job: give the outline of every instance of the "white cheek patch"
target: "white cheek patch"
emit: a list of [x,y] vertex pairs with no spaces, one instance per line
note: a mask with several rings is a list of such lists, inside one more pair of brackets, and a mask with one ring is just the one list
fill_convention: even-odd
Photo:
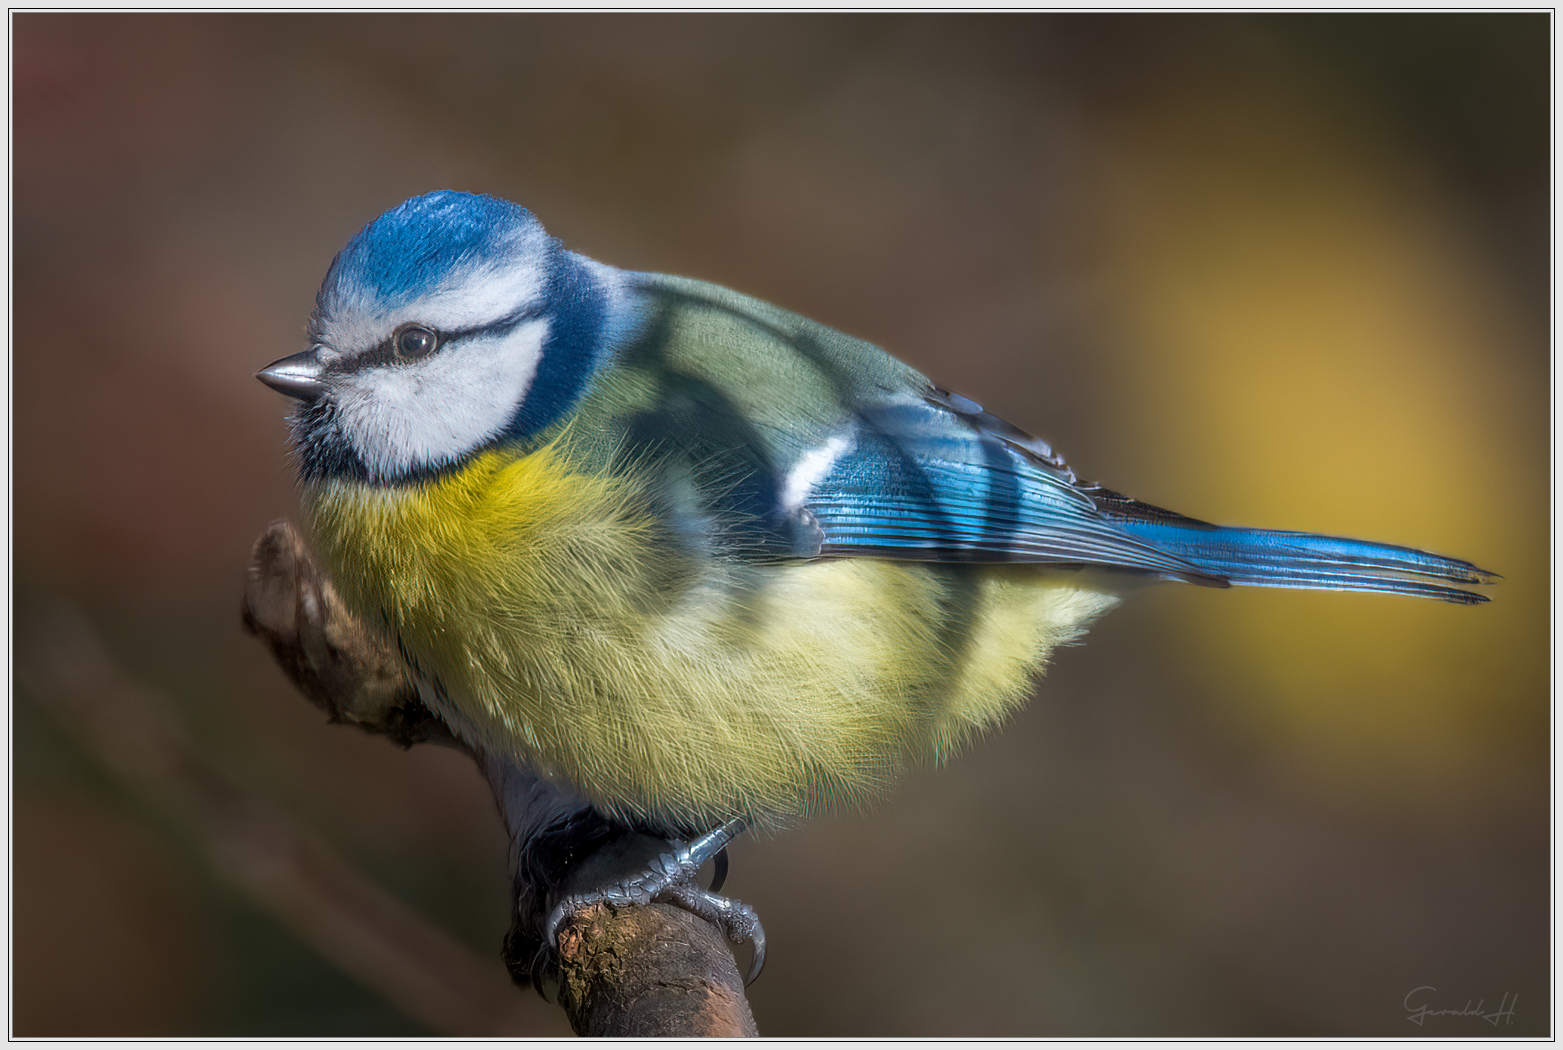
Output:
[[339,416],[344,433],[373,476],[387,477],[412,469],[443,464],[475,450],[504,431],[526,396],[536,373],[549,323],[541,320],[519,325],[502,335],[465,337],[423,360],[411,364],[375,366],[344,379],[338,395]]

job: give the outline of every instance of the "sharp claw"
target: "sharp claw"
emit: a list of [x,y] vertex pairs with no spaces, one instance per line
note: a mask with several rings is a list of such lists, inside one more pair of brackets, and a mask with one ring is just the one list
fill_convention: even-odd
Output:
[[726,879],[729,869],[729,857],[727,848],[725,846],[713,857],[714,869],[712,881],[707,891],[714,894],[719,892]]
[[558,934],[568,913],[568,905],[571,899],[567,898],[555,906],[546,919],[543,931],[544,943],[556,951],[558,950]]
[[766,940],[763,928],[756,917],[753,929],[750,933],[749,939],[753,949],[752,957],[748,972],[744,979],[745,986],[751,985],[757,980],[764,968],[766,957]]
[[542,967],[534,967],[531,974],[531,982],[535,991],[541,999],[546,1002],[550,1001],[543,987],[542,972]]

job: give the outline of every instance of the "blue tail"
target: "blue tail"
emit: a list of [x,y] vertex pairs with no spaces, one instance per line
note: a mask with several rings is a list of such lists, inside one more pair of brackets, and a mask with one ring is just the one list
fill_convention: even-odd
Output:
[[1151,506],[1100,488],[1090,493],[1102,513],[1130,536],[1196,567],[1205,580],[1187,576],[1195,582],[1305,589],[1342,590],[1403,594],[1466,604],[1485,602],[1489,598],[1454,585],[1478,585],[1491,582],[1497,576],[1472,564],[1407,547],[1307,533],[1220,527]]

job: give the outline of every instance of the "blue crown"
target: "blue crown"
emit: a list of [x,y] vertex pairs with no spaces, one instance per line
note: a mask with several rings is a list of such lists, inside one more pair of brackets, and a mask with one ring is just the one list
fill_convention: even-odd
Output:
[[541,229],[534,216],[526,209],[496,197],[443,190],[410,199],[373,220],[336,256],[321,290],[321,303],[324,307],[328,288],[333,295],[371,293],[383,302],[407,298],[439,286],[451,271],[499,251],[502,246],[529,228]]

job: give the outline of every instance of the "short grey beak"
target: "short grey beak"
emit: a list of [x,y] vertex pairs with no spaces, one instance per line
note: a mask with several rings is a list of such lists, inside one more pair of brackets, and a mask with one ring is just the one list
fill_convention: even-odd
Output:
[[305,400],[314,399],[325,392],[326,386],[322,379],[324,369],[317,352],[313,349],[286,357],[274,362],[256,374],[256,378],[276,390],[288,396]]

